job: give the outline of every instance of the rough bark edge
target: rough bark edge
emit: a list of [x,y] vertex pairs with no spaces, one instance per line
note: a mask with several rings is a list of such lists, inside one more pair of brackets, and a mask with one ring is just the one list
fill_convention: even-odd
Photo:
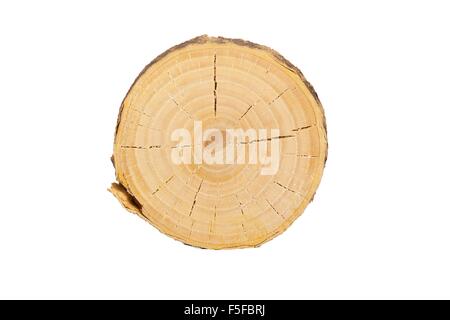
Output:
[[112,183],[110,188],[107,190],[109,191],[116,197],[123,206],[125,208],[129,211],[140,215],[142,211],[143,206],[142,205],[122,184],[118,183]]
[[[270,47],[254,43],[249,41],[236,38],[216,37],[211,37],[205,34],[191,39],[170,48],[159,55],[146,65],[133,82],[122,101],[119,111],[114,136],[114,140],[113,149],[116,143],[117,135],[125,100],[134,86],[143,74],[151,67],[166,56],[175,51],[186,47],[190,45],[210,43],[217,43],[221,44],[232,43],[240,46],[244,46],[264,51],[270,54],[281,63],[279,64],[286,68],[298,76],[305,85],[313,97],[319,108],[324,131],[324,143],[325,147],[324,154],[324,161],[321,170],[322,172],[316,188],[309,201],[312,202],[319,186],[328,157],[328,136],[326,119],[323,106],[314,88],[305,77],[299,68],[298,68],[278,52]],[[188,244],[185,240],[164,232],[155,226],[149,218],[143,214],[143,207],[129,189],[120,181],[115,163],[113,154],[111,159],[116,175],[117,183],[113,182],[109,190],[127,210],[138,215],[155,227],[160,232],[186,245],[202,249],[226,249],[249,248],[256,248],[269,241],[286,231],[289,227],[302,213],[296,214],[294,219],[288,222],[285,227],[275,231],[262,241],[241,245],[214,246],[201,243],[195,243],[195,240]],[[295,211],[301,210],[299,206]]]

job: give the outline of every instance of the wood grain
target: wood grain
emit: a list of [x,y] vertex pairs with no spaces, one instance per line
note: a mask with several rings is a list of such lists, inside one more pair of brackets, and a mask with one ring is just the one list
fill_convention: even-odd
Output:
[[[121,105],[115,136],[113,161],[117,181],[109,189],[128,210],[135,213],[169,236],[193,246],[216,249],[258,246],[283,232],[298,217],[313,198],[321,178],[327,155],[327,139],[324,111],[314,90],[297,68],[272,49],[242,40],[201,36],[171,48],[146,66],[133,84]],[[204,128],[217,128],[224,131],[228,128],[280,128],[280,170],[274,175],[260,175],[261,164],[174,164],[171,160],[171,151],[178,144],[171,140],[171,133],[178,128],[185,128],[192,132],[194,121],[202,121]],[[185,147],[193,150],[193,145]]]

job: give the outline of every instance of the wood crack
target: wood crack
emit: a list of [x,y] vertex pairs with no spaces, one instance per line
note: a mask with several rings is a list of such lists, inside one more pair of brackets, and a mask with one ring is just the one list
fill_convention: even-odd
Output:
[[144,115],[150,118],[152,118],[152,116],[143,111],[133,108],[132,109],[132,110]]
[[295,135],[284,135],[280,136],[274,137],[262,139],[255,139],[250,141],[240,142],[240,144],[249,144],[257,142],[269,141],[277,139],[282,139],[295,137]]
[[194,120],[190,113],[185,110],[182,106],[175,98],[170,95],[169,96],[170,100],[183,112],[192,120]]
[[315,126],[315,124],[311,124],[313,125],[309,125],[305,126],[292,129],[291,131],[297,132],[300,131],[307,129],[308,129]]
[[191,216],[195,205],[197,200],[197,197],[200,191],[203,181],[203,178],[200,183],[197,191],[194,197],[194,198],[190,211],[189,216]]
[[121,146],[119,146],[123,149],[141,149],[145,150],[150,149],[157,149],[161,148],[161,145],[142,146],[123,145]]
[[271,105],[277,100],[282,97],[282,95],[286,93],[289,89],[290,88],[287,88],[284,90],[270,102],[269,103],[268,105],[270,106]]
[[274,207],[267,199],[265,199],[266,201],[277,215],[281,217],[283,220],[285,219]]
[[283,153],[283,155],[287,155],[299,157],[310,158],[318,158],[318,156],[316,155],[301,154],[293,153]]
[[244,215],[243,208],[243,204],[239,199],[237,194],[235,195],[237,202],[238,200],[240,210],[242,215],[243,217]]
[[297,191],[293,190],[282,184],[276,181],[273,182],[278,185],[288,191],[296,194],[300,194]]
[[217,56],[218,55],[214,54],[214,68],[213,66],[214,72],[213,76],[214,86],[214,92],[213,90],[214,98],[214,115],[216,118],[217,110]]
[[[161,189],[162,185],[159,185],[155,191],[151,193],[153,194],[152,195],[156,194]],[[166,184],[172,180],[174,176],[173,174],[172,176],[167,179],[164,183],[165,184]]]
[[250,110],[254,105],[255,104],[253,104],[248,107],[248,108],[242,115],[238,120],[241,120]]

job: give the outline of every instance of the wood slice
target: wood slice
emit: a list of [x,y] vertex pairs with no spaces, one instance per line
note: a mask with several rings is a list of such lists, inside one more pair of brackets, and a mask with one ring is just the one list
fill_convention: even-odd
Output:
[[[314,90],[297,68],[272,49],[242,40],[201,36],[176,46],[161,54],[144,69],[132,85],[121,106],[115,136],[113,162],[116,170],[117,183],[113,183],[110,190],[128,210],[135,213],[169,236],[193,246],[218,249],[257,246],[279,235],[298,217],[313,198],[321,178],[327,155],[326,127],[323,109]],[[243,163],[173,163],[173,149],[194,157],[197,140],[185,145],[172,139],[174,130],[183,128],[194,136],[194,121],[201,121],[203,133],[212,128],[224,134],[223,148],[230,146],[226,129],[279,129],[279,135],[241,141],[231,140],[233,148],[243,144],[249,154],[252,145],[268,145],[269,153],[280,150],[279,167],[275,174],[262,174],[263,162],[251,163],[248,159]],[[199,141],[204,151],[214,139]],[[277,138],[278,148],[271,145]]]

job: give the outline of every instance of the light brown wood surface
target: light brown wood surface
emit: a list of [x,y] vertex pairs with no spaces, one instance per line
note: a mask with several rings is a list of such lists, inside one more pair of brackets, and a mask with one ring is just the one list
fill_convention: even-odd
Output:
[[[298,217],[313,198],[321,178],[327,155],[327,142],[324,112],[316,93],[297,68],[272,49],[241,40],[201,36],[174,47],[159,56],[144,69],[128,92],[121,107],[115,135],[113,162],[115,167],[117,183],[113,183],[110,190],[128,210],[137,214],[164,233],[189,245],[215,249],[257,246],[280,234]],[[204,128],[217,128],[225,132],[227,128],[280,128],[280,167],[275,175],[261,175],[261,164],[173,164],[170,153],[178,144],[171,140],[171,133],[178,128],[185,128],[192,132],[194,120],[202,121]]]

